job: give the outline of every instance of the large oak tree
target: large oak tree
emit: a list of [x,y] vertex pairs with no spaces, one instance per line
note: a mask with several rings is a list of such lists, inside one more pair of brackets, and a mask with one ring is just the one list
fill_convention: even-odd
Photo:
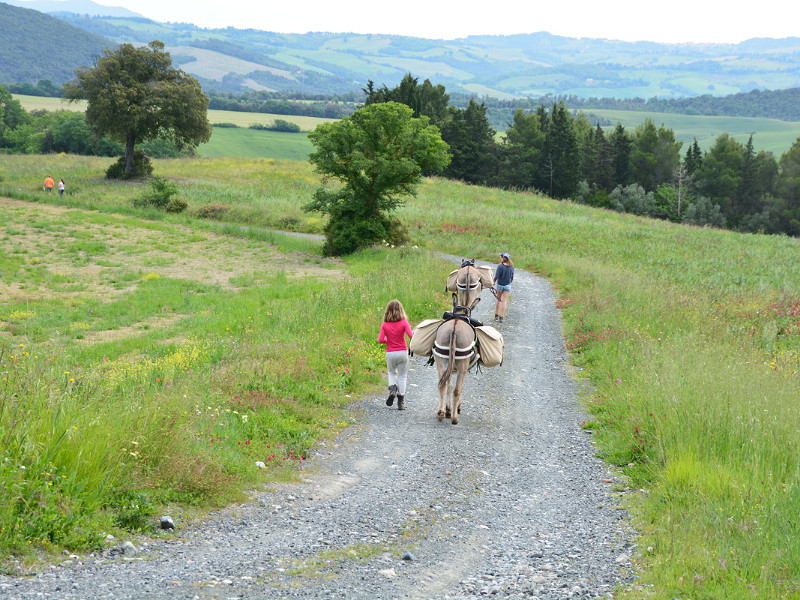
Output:
[[178,148],[191,147],[209,140],[212,130],[207,118],[208,101],[196,79],[173,67],[171,58],[161,41],[152,41],[148,46],[136,47],[130,44],[122,44],[114,51],[106,49],[94,68],[82,67],[76,71],[76,79],[64,85],[64,96],[70,100],[87,99],[86,121],[97,135],[107,134],[125,145],[125,173],[130,176],[134,166],[134,150],[136,143],[160,137],[172,139]]

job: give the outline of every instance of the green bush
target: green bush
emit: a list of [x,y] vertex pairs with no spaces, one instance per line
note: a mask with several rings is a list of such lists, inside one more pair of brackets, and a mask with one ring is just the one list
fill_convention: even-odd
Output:
[[275,119],[273,125],[270,129],[274,131],[278,131],[294,133],[300,133],[301,129],[299,125],[282,119]]
[[134,162],[133,171],[130,175],[125,172],[125,155],[121,156],[106,170],[106,179],[138,179],[152,175],[153,167],[149,157],[139,148],[134,151]]
[[178,190],[177,185],[173,182],[161,177],[155,176],[149,182],[150,188],[140,198],[134,198],[132,202],[135,207],[153,207],[173,213],[183,212],[188,206],[188,202],[181,198],[176,197]]

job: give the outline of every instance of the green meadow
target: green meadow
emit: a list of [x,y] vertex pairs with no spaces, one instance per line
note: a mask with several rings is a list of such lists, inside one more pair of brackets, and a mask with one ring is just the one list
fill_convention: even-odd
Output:
[[[0,449],[0,546],[5,554],[69,548],[83,552],[103,544],[99,533],[121,528],[148,531],[157,506],[175,506],[189,513],[226,503],[268,479],[292,477],[303,467],[302,454],[349,422],[348,401],[380,386],[383,359],[374,339],[386,300],[400,296],[414,323],[446,307],[441,281],[449,268],[436,251],[494,261],[499,248],[509,250],[517,267],[546,276],[557,292],[566,342],[584,391],[581,397],[598,454],[618,470],[628,484],[611,491],[619,505],[629,510],[639,535],[635,557],[639,579],[617,591],[616,598],[800,598],[800,405],[800,242],[795,239],[694,228],[539,197],[428,178],[398,212],[416,248],[370,248],[340,261],[321,257],[319,242],[264,231],[277,228],[318,234],[325,223],[300,209],[320,182],[308,163],[284,160],[212,158],[155,161],[155,173],[174,180],[190,208],[176,217],[132,208],[129,200],[142,192],[143,183],[106,182],[101,174],[112,159],[54,156],[5,156],[0,164],[3,223],[0,227]],[[67,197],[46,197],[40,183],[48,172],[67,181]],[[264,461],[266,469],[253,470],[254,459]]]
[[[631,132],[647,119],[651,119],[657,126],[664,125],[674,131],[676,140],[682,141],[684,150],[696,138],[702,150],[706,151],[712,146],[719,135],[727,133],[743,144],[753,135],[754,149],[768,151],[779,157],[790,148],[800,135],[800,122],[791,122],[765,118],[733,117],[721,117],[664,113],[591,109],[586,112],[622,125]],[[320,123],[332,120],[312,117],[229,111],[209,110],[208,117],[211,123],[232,123],[245,130],[215,127],[211,140],[197,149],[197,155],[204,157],[220,157],[224,156],[250,158],[264,157],[305,161],[312,147],[303,134],[295,134],[246,129],[250,124],[272,125],[276,118],[298,124],[303,132],[309,132]],[[31,96],[14,95],[26,110],[85,110],[85,103],[67,103],[57,98],[43,98]],[[606,127],[609,132],[614,125]]]
[[[238,127],[214,127],[210,141],[197,147],[197,156],[214,158],[223,157],[260,158],[264,157],[304,161],[313,148],[304,133],[313,130],[318,124],[332,120],[320,118],[301,116],[216,110],[208,110],[208,121],[213,124],[223,123],[236,125]],[[82,101],[70,103],[57,98],[13,95],[27,111],[40,110],[54,111],[59,110],[85,111],[86,103]],[[272,126],[277,118],[288,122],[297,124],[303,133],[292,133],[264,130],[249,129],[250,124]]]
[[[664,125],[674,131],[676,140],[682,141],[684,150],[696,138],[702,151],[706,151],[712,146],[719,135],[728,133],[744,145],[752,133],[755,150],[763,150],[773,153],[777,158],[784,154],[800,136],[800,122],[793,122],[764,118],[707,116],[701,115],[685,115],[666,113],[590,109],[587,112],[609,120],[614,124],[618,122],[631,132],[646,119],[650,119],[658,126]],[[613,130],[613,126],[608,126],[607,131]]]

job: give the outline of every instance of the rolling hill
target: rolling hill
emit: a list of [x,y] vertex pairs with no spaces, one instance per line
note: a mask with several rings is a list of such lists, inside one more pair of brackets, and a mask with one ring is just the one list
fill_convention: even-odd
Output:
[[35,83],[44,78],[59,84],[73,78],[75,67],[93,64],[94,57],[99,56],[104,48],[117,45],[107,39],[68,24],[58,19],[35,10],[20,8],[4,3],[0,4],[0,83]]
[[[626,42],[601,38],[569,38],[542,32],[505,36],[474,36],[453,40],[435,40],[392,35],[325,33],[286,34],[250,29],[208,29],[185,23],[159,23],[137,15],[107,16],[108,6],[89,11],[82,7],[88,0],[49,1],[58,7],[58,18],[75,27],[107,39],[108,43],[164,41],[180,68],[198,78],[206,90],[233,91],[256,90],[321,94],[360,92],[370,79],[377,85],[395,86],[406,73],[444,85],[451,92],[506,99],[554,94],[588,98],[677,98],[705,95],[721,96],[755,90],[776,90],[800,86],[800,38],[752,39],[736,44],[663,44],[651,42]],[[25,38],[13,40],[15,57],[31,52],[34,41]],[[64,46],[72,46],[72,34],[58,36]],[[85,62],[61,61],[69,71]],[[34,64],[28,61],[27,71],[34,71]],[[5,74],[0,81],[13,82]],[[3,64],[9,59],[0,54]]]

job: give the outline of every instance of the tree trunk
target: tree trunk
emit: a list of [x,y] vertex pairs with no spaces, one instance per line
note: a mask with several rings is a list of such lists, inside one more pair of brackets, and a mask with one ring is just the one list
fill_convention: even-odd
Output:
[[127,137],[125,151],[125,170],[126,175],[131,176],[133,172],[134,166],[134,149],[136,137],[134,132],[129,132]]

